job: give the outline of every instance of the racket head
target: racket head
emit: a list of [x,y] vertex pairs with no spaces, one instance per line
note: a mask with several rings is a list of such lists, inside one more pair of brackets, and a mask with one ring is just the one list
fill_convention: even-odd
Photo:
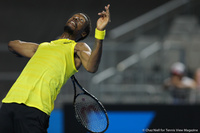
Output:
[[102,133],[106,131],[109,125],[109,121],[107,113],[104,107],[98,99],[92,95],[86,93],[82,93],[82,94],[77,95],[74,101],[75,116],[76,116],[77,121],[81,124],[89,131],[93,133]]

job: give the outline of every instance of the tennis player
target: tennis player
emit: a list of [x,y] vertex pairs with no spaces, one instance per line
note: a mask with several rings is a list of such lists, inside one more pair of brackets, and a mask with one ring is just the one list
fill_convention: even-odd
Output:
[[8,45],[9,50],[18,56],[26,57],[31,58],[18,78],[11,88],[7,95],[2,101],[2,106],[0,110],[0,133],[46,133],[49,123],[49,117],[51,113],[54,108],[54,102],[56,98],[59,93],[61,88],[71,76],[77,72],[81,65],[89,72],[93,73],[97,71],[100,62],[102,51],[102,46],[105,35],[105,29],[107,25],[110,20],[110,16],[109,9],[110,5],[105,6],[105,10],[99,13],[100,17],[97,21],[95,32],[95,44],[93,50],[84,42],[77,42],[87,37],[89,33],[91,28],[91,24],[90,19],[86,14],[82,13],[78,13],[72,16],[67,22],[64,28],[64,32],[59,39],[54,41],[41,43],[40,45],[30,42],[18,41],[20,40],[10,41]]

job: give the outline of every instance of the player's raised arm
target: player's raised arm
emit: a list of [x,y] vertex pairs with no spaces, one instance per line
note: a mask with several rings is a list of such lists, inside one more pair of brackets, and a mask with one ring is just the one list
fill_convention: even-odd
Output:
[[91,73],[97,72],[100,61],[102,53],[102,47],[104,38],[106,33],[105,29],[107,25],[110,21],[110,14],[109,9],[110,5],[106,5],[108,6],[105,6],[105,11],[103,11],[97,14],[101,17],[97,20],[97,22],[95,32],[95,44],[93,50],[91,51],[86,44],[81,44],[80,46],[81,50],[80,48],[77,52],[77,54],[81,60],[82,63],[84,67],[88,72],[93,72]]
[[111,20],[110,19],[110,14],[109,9],[110,5],[109,3],[106,7],[105,5],[105,11],[103,11],[97,14],[101,17],[97,20],[97,27],[96,28],[101,31],[105,30],[105,29],[107,25]]
[[18,40],[13,40],[15,41],[10,41],[8,44],[8,49],[13,53],[20,57],[24,57],[31,58],[33,56],[37,49],[39,45],[35,43],[30,42],[26,42]]

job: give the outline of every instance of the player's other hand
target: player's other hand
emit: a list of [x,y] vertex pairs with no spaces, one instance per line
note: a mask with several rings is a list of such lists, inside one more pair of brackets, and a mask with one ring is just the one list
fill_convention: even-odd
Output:
[[104,10],[101,12],[97,14],[101,17],[97,20],[97,29],[100,30],[104,30],[109,22],[111,22],[110,18],[110,14],[109,9],[110,5],[109,3],[106,7],[105,5],[105,12]]

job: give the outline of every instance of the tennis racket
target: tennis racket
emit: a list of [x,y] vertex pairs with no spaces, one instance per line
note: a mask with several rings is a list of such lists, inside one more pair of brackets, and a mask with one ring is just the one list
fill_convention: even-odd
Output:
[[[89,132],[94,133],[102,133],[106,131],[109,125],[109,121],[107,113],[104,107],[100,101],[94,96],[81,86],[77,80],[74,75],[71,78],[74,88],[74,99],[73,104],[75,112],[75,116],[78,122],[86,128]],[[80,89],[77,89],[76,86],[77,85]]]

